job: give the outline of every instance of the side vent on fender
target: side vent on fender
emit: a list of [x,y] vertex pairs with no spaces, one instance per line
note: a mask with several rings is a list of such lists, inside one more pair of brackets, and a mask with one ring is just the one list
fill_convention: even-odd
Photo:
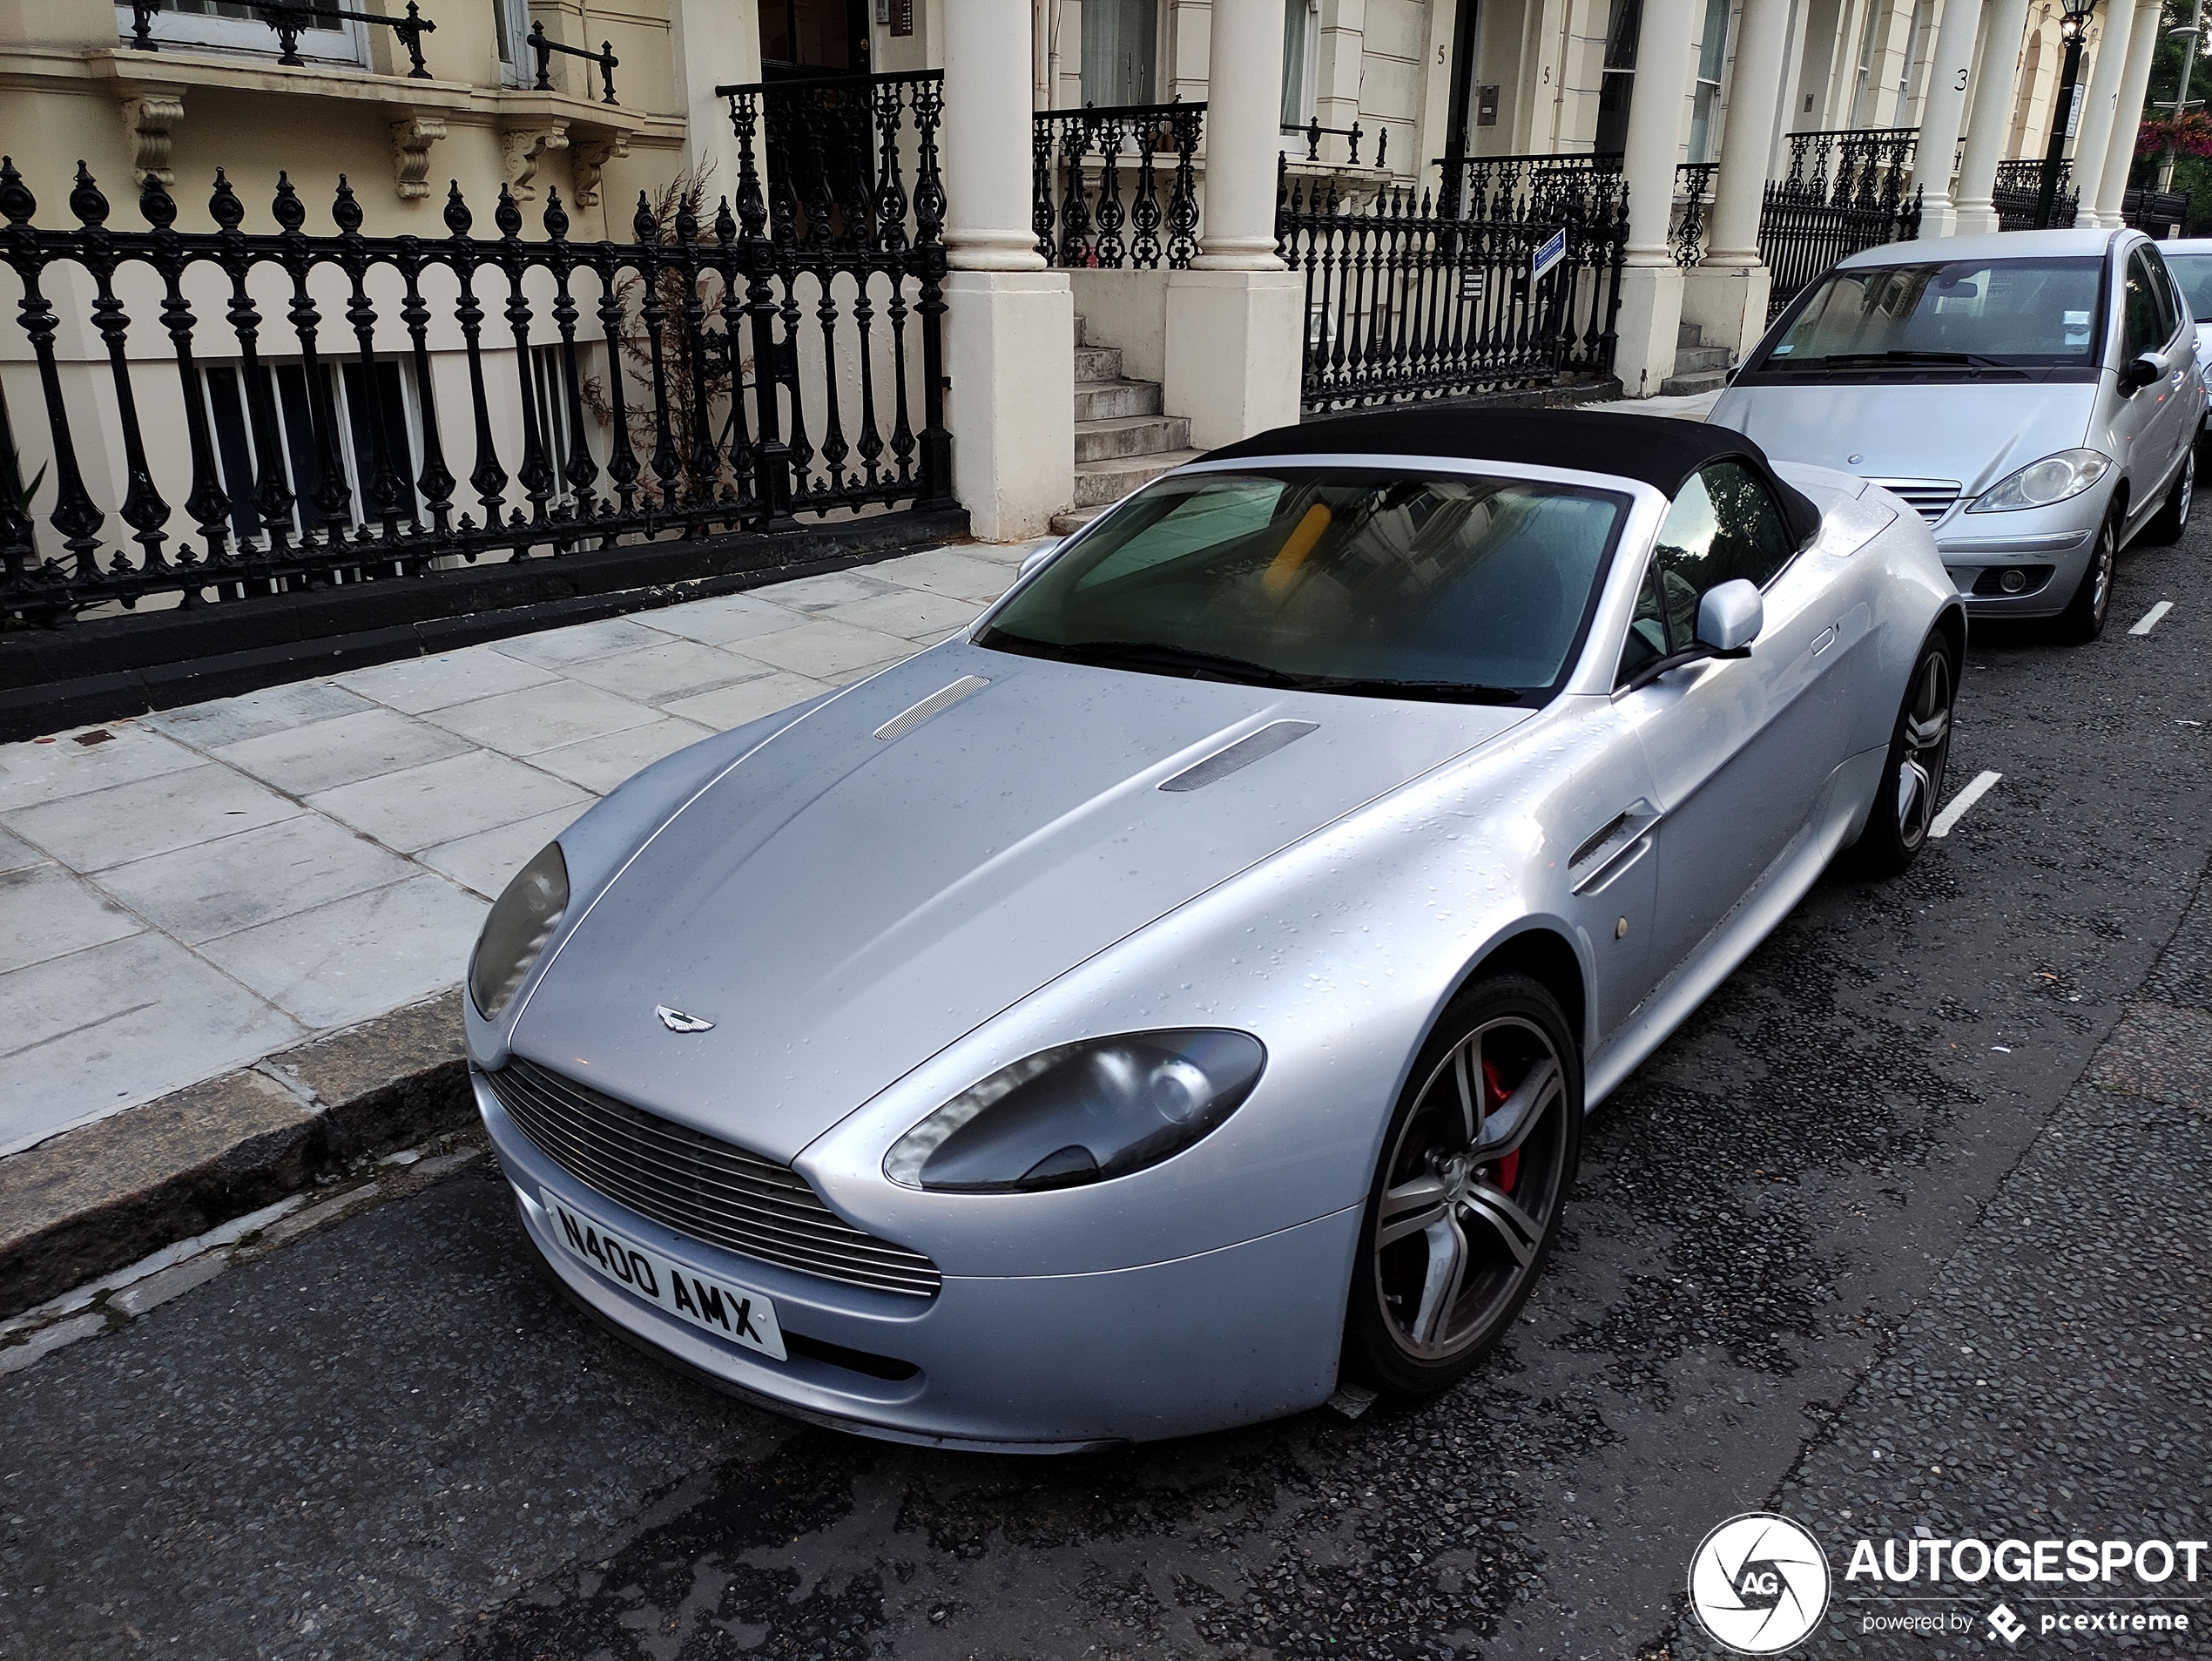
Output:
[[1157,788],[1165,792],[1185,793],[1201,789],[1273,753],[1318,728],[1317,723],[1283,719],[1269,724],[1162,782]]

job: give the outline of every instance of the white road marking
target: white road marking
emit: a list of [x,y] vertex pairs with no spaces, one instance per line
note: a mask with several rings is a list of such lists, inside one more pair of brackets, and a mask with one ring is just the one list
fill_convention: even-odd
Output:
[[2173,601],[2162,600],[2155,604],[2128,631],[2130,635],[2138,637],[2148,636],[2173,607]]
[[2002,774],[1993,771],[1984,771],[1955,796],[1938,814],[1931,824],[1927,834],[1932,838],[1946,838],[1970,808],[2000,780]]

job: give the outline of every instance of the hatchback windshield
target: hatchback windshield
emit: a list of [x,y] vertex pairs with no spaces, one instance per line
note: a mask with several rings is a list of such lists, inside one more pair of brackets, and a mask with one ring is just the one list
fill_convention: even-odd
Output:
[[2193,321],[2212,323],[2212,253],[2177,253],[2166,256],[2166,263],[2181,290]]
[[1814,373],[1890,368],[2043,367],[2092,364],[2095,358],[2102,260],[2093,257],[1986,260],[1841,270],[1830,273],[1760,367],[1766,370]]
[[987,647],[1127,669],[1356,694],[1501,703],[1531,701],[1563,679],[1629,502],[1623,495],[1505,478],[1330,469],[1197,474],[1152,484],[1014,597],[977,641]]

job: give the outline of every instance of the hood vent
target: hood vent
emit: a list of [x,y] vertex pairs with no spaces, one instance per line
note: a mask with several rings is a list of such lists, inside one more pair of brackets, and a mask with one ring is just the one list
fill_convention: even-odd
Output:
[[1199,790],[1271,754],[1318,728],[1316,723],[1284,719],[1269,724],[1161,783],[1157,787],[1163,792],[1184,793]]
[[879,740],[890,740],[902,736],[937,713],[988,685],[988,679],[971,675],[961,678],[909,707],[877,729],[873,736]]

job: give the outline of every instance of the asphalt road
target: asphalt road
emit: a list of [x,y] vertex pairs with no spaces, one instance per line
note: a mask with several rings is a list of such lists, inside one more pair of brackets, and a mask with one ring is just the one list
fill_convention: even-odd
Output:
[[[1907,877],[1881,887],[1831,877],[1696,1018],[1592,1119],[1568,1235],[1514,1340],[1453,1394],[1419,1408],[1332,1413],[1123,1454],[1055,1462],[928,1454],[804,1428],[710,1394],[588,1328],[534,1276],[496,1171],[482,1166],[310,1238],[0,1383],[0,1653],[10,1657],[897,1658],[1156,1657],[1684,1657],[1708,1653],[1681,1591],[1695,1544],[1733,1513],[1779,1509],[1838,1548],[1852,1536],[2206,1537],[2212,1469],[2207,1060],[2212,1057],[2212,813],[2207,531],[2179,549],[2127,555],[2107,638],[2079,651],[1986,631],[1965,679],[1951,788],[1990,767],[2004,779]],[[2007,1651],[1973,1623],[1963,1636],[1863,1636],[1868,1587],[1844,1583],[1808,1654],[1938,1657]],[[2022,1652],[2195,1654],[2212,1639],[2030,1635]],[[2176,608],[2147,638],[2127,626],[2161,598]]]

